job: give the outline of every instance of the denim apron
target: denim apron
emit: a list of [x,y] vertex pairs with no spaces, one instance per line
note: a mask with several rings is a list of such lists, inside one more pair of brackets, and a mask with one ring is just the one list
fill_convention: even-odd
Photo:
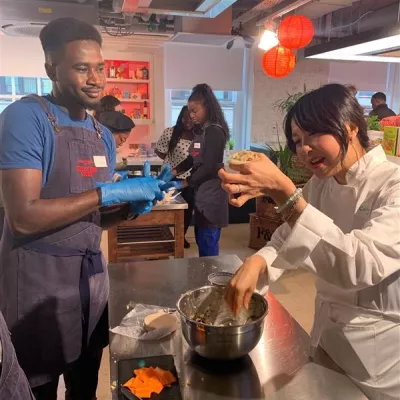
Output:
[[[81,353],[85,348],[95,328],[97,335],[100,328],[105,342],[108,334],[107,320],[103,314],[107,312],[107,304],[109,291],[106,265],[100,249],[101,234],[100,219],[100,212],[96,211],[71,224],[40,235],[26,237],[21,239],[14,237],[6,220],[3,235],[0,244],[0,306],[12,335],[12,340],[20,363],[32,388],[49,382],[63,373],[66,365],[78,359]],[[80,127],[60,126],[44,100],[39,96],[31,95],[42,107],[55,133],[56,140],[54,165],[48,180],[41,192],[41,199],[50,199],[66,197],[93,189],[97,182],[105,182],[109,175],[107,155],[101,136],[101,128],[93,118],[95,131]],[[102,167],[96,167],[93,156],[104,157],[107,163],[101,163]],[[98,324],[101,318],[102,324]]]
[[0,369],[0,399],[15,400],[34,400],[34,397],[29,386],[28,380],[18,363],[13,345],[12,345],[9,332],[3,317],[0,312],[0,336],[1,346]]

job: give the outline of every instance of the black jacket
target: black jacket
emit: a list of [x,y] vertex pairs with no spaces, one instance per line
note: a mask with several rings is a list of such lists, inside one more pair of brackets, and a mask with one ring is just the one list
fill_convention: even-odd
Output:
[[376,109],[372,110],[369,115],[372,116],[378,116],[378,119],[381,120],[384,118],[394,116],[396,115],[395,112],[388,107],[387,104],[381,104],[376,107]]

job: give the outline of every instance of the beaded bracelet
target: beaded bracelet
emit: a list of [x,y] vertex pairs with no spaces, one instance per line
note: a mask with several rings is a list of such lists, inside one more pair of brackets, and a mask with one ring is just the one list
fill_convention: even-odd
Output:
[[298,197],[297,197],[293,204],[292,203],[291,207],[286,215],[282,215],[284,221],[286,222],[291,219],[296,210],[297,204],[300,199],[304,197],[303,196],[302,194]]
[[298,198],[302,196],[302,189],[299,188],[295,190],[295,191],[284,204],[278,207],[274,207],[274,208],[276,212],[277,213],[281,214],[284,210],[297,203]]

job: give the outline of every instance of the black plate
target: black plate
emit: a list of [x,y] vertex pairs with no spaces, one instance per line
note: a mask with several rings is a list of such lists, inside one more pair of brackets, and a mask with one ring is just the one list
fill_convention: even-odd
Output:
[[170,387],[165,389],[159,394],[154,394],[151,396],[151,400],[182,400],[177,372],[174,363],[174,358],[170,355],[163,355],[165,356],[160,356],[140,358],[128,359],[118,361],[118,382],[119,400],[135,400],[138,398],[129,391],[123,391],[127,394],[122,393],[121,389],[123,384],[133,377],[133,371],[140,368],[147,367],[159,368],[170,371],[173,373],[177,380],[177,382]]

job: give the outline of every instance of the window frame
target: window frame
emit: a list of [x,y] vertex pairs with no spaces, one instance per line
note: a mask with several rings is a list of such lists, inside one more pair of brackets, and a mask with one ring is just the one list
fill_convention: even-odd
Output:
[[43,95],[42,86],[42,81],[45,80],[49,80],[49,78],[45,77],[33,77],[13,76],[1,76],[1,78],[11,78],[11,83],[12,93],[10,94],[4,94],[0,93],[0,112],[2,112],[1,101],[4,100],[10,100],[11,102],[4,107],[3,110],[10,104],[28,95],[28,93],[24,94],[17,94],[17,84],[16,86],[17,79],[21,78],[25,78],[36,79],[37,93],[40,97],[41,96]]
[[[376,91],[366,90],[358,90],[356,96],[356,98],[359,103],[363,109],[364,111],[364,115],[366,116],[370,115],[369,114],[372,110],[371,99],[373,94],[377,92]],[[362,104],[364,102],[361,100],[365,100],[368,99],[368,106],[366,106]]]

